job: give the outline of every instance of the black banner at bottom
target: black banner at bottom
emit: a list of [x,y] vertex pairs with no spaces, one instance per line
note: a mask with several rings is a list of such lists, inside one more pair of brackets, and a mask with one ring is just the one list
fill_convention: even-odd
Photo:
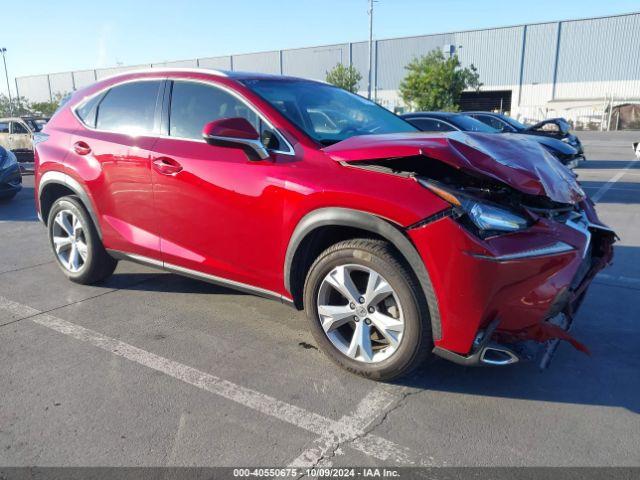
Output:
[[174,479],[203,480],[265,478],[274,479],[301,478],[346,479],[360,478],[365,479],[382,479],[479,480],[531,480],[548,479],[571,480],[633,480],[640,479],[640,467],[448,467],[327,467],[305,468],[283,467],[116,467],[0,467],[0,480],[112,480],[170,480]]

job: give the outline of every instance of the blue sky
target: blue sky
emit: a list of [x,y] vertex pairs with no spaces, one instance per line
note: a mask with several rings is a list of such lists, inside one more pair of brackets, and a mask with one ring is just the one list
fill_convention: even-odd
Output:
[[[56,1],[30,0],[7,2],[1,7],[0,47],[6,47],[9,73],[13,93],[15,76],[111,66],[121,63],[125,65],[324,44],[365,40],[368,34],[367,0],[237,0],[233,1],[203,0],[164,0]],[[640,10],[640,1],[566,0],[378,0],[374,20],[374,38],[384,38],[453,31],[536,22],[626,13]],[[0,92],[7,93],[2,71]]]

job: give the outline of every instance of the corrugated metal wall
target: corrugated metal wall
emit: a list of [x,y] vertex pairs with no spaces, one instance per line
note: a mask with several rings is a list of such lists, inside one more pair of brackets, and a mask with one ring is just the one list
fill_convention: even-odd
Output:
[[282,51],[282,70],[285,75],[317,79],[324,79],[327,72],[338,64],[349,65],[349,44],[338,44],[323,46],[297,49],[285,50]]
[[[640,99],[640,13],[626,15],[594,19],[568,21],[374,41],[372,90],[388,106],[394,106],[398,87],[406,72],[404,68],[413,58],[453,44],[463,65],[475,64],[485,89],[508,89],[513,91],[512,108],[540,109],[549,101],[592,98],[612,96]],[[296,76],[324,80],[326,73],[338,63],[351,64],[361,73],[360,92],[367,90],[368,42],[357,42],[286,50],[155,63],[133,67],[118,67],[17,78],[16,85],[20,95],[34,101],[47,100],[57,93],[66,93],[113,74],[140,67],[194,67],[252,71]]]

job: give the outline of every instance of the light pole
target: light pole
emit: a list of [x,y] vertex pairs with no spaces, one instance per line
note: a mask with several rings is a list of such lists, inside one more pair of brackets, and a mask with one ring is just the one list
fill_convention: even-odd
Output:
[[9,101],[9,106],[10,116],[13,116],[13,106],[12,102],[10,89],[9,80],[6,63],[6,48],[2,47],[1,49],[0,47],[0,52],[2,53],[6,79],[7,89]]
[[369,7],[368,11],[369,17],[369,31],[368,54],[368,77],[367,98],[371,100],[372,88],[372,48],[373,26],[373,10],[374,0],[369,0]]

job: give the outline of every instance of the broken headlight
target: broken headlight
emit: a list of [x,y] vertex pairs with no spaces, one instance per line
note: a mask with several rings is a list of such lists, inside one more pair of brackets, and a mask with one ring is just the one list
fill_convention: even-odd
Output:
[[530,224],[528,219],[506,208],[502,207],[481,199],[476,198],[466,193],[436,184],[435,182],[419,179],[419,183],[452,205],[457,212],[474,226],[481,233],[485,234],[489,232],[513,232],[527,228]]
[[490,231],[515,231],[523,229],[528,226],[528,221],[524,218],[516,214],[499,207],[475,201],[465,200],[462,204],[462,206],[472,222],[481,230]]

